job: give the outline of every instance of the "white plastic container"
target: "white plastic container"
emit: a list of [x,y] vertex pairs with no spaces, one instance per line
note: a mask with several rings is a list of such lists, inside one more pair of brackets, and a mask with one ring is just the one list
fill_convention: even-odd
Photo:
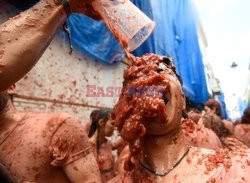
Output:
[[128,0],[94,0],[93,5],[94,9],[99,13],[105,22],[107,26],[114,35],[118,41],[122,44],[122,46],[130,52],[134,50],[140,46],[150,35],[155,27],[155,23],[142,12],[132,3]]

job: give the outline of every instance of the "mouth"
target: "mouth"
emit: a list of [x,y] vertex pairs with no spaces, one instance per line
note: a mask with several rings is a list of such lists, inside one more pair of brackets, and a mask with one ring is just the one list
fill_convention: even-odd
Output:
[[166,106],[170,100],[171,95],[170,94],[168,91],[164,92],[163,97],[163,99]]

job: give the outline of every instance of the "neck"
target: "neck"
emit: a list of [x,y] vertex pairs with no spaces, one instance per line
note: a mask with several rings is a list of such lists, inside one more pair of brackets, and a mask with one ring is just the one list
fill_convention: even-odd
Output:
[[98,139],[98,141],[99,145],[103,144],[105,141],[106,140],[105,135],[101,129],[99,132]]
[[186,142],[182,133],[181,128],[180,128],[168,135],[157,137],[159,136],[148,136],[143,139],[142,145],[142,149],[143,155],[141,159],[141,163],[155,172],[162,174],[166,173],[171,168],[184,156],[188,149]]

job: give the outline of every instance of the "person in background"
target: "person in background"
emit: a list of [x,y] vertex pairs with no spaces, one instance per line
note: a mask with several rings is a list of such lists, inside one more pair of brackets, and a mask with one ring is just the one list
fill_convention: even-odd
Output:
[[206,115],[207,114],[214,114],[220,117],[221,115],[221,107],[219,102],[214,99],[210,99],[205,103],[205,107],[204,107]]
[[215,133],[219,138],[221,142],[223,147],[228,149],[232,151],[239,149],[245,149],[247,148],[246,144],[239,140],[234,134],[232,128],[229,128],[229,127],[228,123],[232,123],[231,124],[233,127],[233,123],[230,122],[225,123],[220,116],[221,110],[221,108],[219,102],[214,99],[209,99],[209,100],[205,105],[205,110],[206,112],[202,117],[198,123],[204,125],[204,127],[210,129],[215,132]]
[[223,123],[221,118],[215,114],[210,114],[206,113],[208,114],[204,114],[200,120],[199,123],[200,124],[205,125],[203,126],[214,131],[218,137],[224,137],[229,135],[233,135],[232,134],[225,126],[224,123]]
[[191,145],[197,147],[199,147],[211,149],[215,149],[223,146],[220,141],[220,140],[216,134],[210,129],[206,128],[202,125],[198,124],[200,119],[202,118],[202,116],[201,112],[198,108],[198,107],[193,106],[190,102],[186,100],[187,109],[186,107],[187,114],[186,119],[182,119],[182,127],[183,133],[186,139],[189,143]]
[[221,113],[221,106],[219,102],[217,100],[213,99],[210,99],[206,102],[205,107],[205,115],[208,115],[213,116],[213,119],[218,122],[222,122],[223,123],[225,128],[227,128],[232,134],[234,131],[234,127],[233,123],[229,121],[222,118]]
[[236,125],[235,128],[234,132],[236,137],[242,141],[249,147],[250,147],[250,107],[249,107],[245,109],[242,117],[241,118],[241,123]]
[[[211,115],[206,115],[202,117],[201,122],[204,126],[206,128],[210,129],[215,132],[215,133],[219,138],[223,147],[233,151],[240,149],[246,149],[248,148],[247,145],[243,142],[234,134],[227,128],[225,126],[223,122],[218,118],[213,118],[213,116]],[[220,121],[215,121],[218,120]]]
[[[225,126],[220,123],[222,123],[221,112],[221,107],[219,102],[214,99],[209,99],[205,104],[204,110],[205,108],[205,113],[202,117],[210,120],[206,120],[205,119],[206,123],[205,127],[213,130],[217,135],[221,136],[220,132],[222,132],[222,129],[219,129],[219,127],[223,127]],[[216,127],[216,125],[212,125],[212,123],[218,123]],[[212,129],[212,126],[216,128],[214,128]],[[225,129],[224,127],[223,129]]]
[[107,137],[111,137],[112,136],[114,131],[114,127],[113,120],[110,120],[110,114],[111,110],[107,109],[103,109],[99,110],[94,110],[90,115],[91,122],[88,135],[95,148],[94,148],[96,152],[98,165],[101,173],[102,179],[104,183],[111,179],[115,176],[114,167],[114,158],[112,152],[113,148],[113,144],[112,143]]

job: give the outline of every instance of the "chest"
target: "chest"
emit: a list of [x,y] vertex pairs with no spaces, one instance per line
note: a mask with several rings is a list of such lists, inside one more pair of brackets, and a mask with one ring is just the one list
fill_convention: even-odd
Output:
[[113,162],[112,148],[112,144],[108,142],[103,144],[102,144],[100,148],[99,147],[98,156],[98,162],[99,166],[102,170],[102,168],[107,168],[108,165],[108,167],[112,166]]

